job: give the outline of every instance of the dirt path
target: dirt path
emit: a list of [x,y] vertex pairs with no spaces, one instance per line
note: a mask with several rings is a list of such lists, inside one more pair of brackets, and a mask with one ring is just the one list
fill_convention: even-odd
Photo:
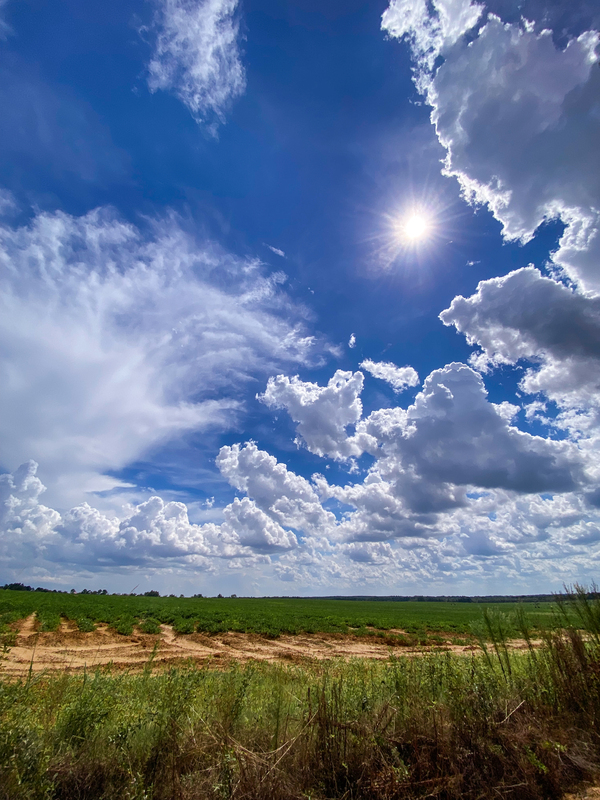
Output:
[[[253,660],[276,662],[298,662],[315,659],[352,658],[388,659],[391,649],[388,642],[376,636],[368,638],[337,634],[283,635],[277,639],[268,639],[256,634],[233,633],[177,635],[171,626],[162,624],[160,635],[149,635],[136,631],[130,636],[120,635],[103,623],[93,632],[81,633],[72,621],[62,620],[58,632],[47,633],[37,632],[35,614],[15,624],[18,631],[15,644],[0,663],[0,672],[15,677],[27,674],[30,669],[36,672],[49,670],[80,671],[110,665],[122,669],[141,670],[151,659],[155,665],[180,663],[190,660],[199,663],[223,664]],[[468,654],[478,649],[472,645],[459,646],[447,644],[441,647],[393,647],[394,654],[420,655],[429,652],[450,650],[457,653]],[[526,647],[525,642],[513,642],[512,647],[518,649]]]

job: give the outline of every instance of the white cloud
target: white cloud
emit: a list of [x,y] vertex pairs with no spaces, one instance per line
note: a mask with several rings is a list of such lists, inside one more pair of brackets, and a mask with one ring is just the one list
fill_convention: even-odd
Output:
[[274,253],[279,256],[283,258],[287,257],[286,256],[284,251],[266,243],[266,247],[269,249]]
[[30,461],[11,474],[0,476],[0,552],[8,565],[26,566],[28,561],[48,565],[54,564],[87,566],[94,570],[134,565],[164,566],[174,562],[194,570],[214,570],[214,560],[242,559],[251,565],[262,558],[259,554],[289,550],[298,544],[293,532],[285,530],[247,498],[237,499],[223,510],[224,522],[220,525],[209,523],[202,525],[190,523],[186,505],[179,502],[165,502],[156,495],[136,507],[124,508],[120,516],[107,517],[86,502],[61,514],[38,503],[44,487],[36,475],[37,465]]
[[[550,30],[536,31],[534,26],[525,23],[505,24],[492,14],[471,41],[459,37],[476,16],[463,2],[445,2],[451,19],[466,21],[455,25],[444,23],[440,4],[434,4],[435,13],[430,14],[425,4],[402,0],[392,3],[383,18],[383,26],[391,35],[410,39],[418,67],[417,82],[432,108],[431,117],[441,144],[447,149],[446,174],[456,176],[468,198],[487,204],[503,226],[505,237],[527,241],[544,220],[559,217],[568,225],[553,260],[585,291],[600,291],[598,260],[600,256],[600,193],[596,176],[600,170],[600,117],[597,112],[600,74],[596,67],[598,32],[587,31],[569,41],[563,49],[555,45]],[[442,43],[438,29],[453,31]],[[434,68],[435,55],[443,54],[441,66]]]
[[[380,593],[388,586],[391,591],[446,592],[481,592],[482,583],[491,591],[547,589],[569,579],[592,577],[599,557],[598,506],[570,492],[547,499],[500,489],[463,494],[460,503],[433,514],[410,511],[399,477],[403,468],[390,445],[382,442],[384,452],[362,485],[329,488],[322,478],[315,481],[325,496],[337,497],[351,510],[338,522],[319,505],[315,488],[251,443],[222,449],[219,459],[224,476],[242,491],[256,496],[236,499],[223,510],[223,523],[190,524],[185,504],[154,498],[110,518],[85,503],[61,515],[38,502],[43,490],[33,463],[0,478],[0,548],[6,569],[22,578],[22,570],[42,576],[75,570],[77,574],[132,574],[131,569],[143,569],[145,577],[168,587],[176,569],[180,581],[203,575],[202,587],[212,574],[219,587],[227,568],[250,571],[265,593],[278,580],[295,583],[295,591],[347,590]],[[408,479],[418,481],[415,469]]]
[[341,486],[331,485],[321,476],[315,476],[314,481],[323,501],[332,498],[354,510],[345,514],[335,534],[337,538],[353,541],[384,541],[402,538],[425,538],[444,535],[448,518],[462,509],[472,508],[469,492],[475,488],[527,495],[543,492],[565,493],[586,486],[587,480],[583,467],[584,457],[572,443],[553,441],[525,433],[510,424],[516,408],[508,404],[494,405],[488,401],[481,377],[464,364],[451,364],[429,375],[414,403],[406,409],[396,408],[378,410],[357,424],[357,439],[376,444],[368,450],[376,459],[363,482]]
[[[313,479],[323,502],[333,499],[356,511],[348,511],[332,536],[348,540],[381,541],[404,537],[427,537],[440,535],[439,515],[468,506],[467,490],[471,487],[501,490],[523,494],[543,492],[567,492],[586,484],[582,456],[573,444],[549,440],[522,432],[510,424],[519,408],[508,403],[493,404],[488,401],[481,377],[473,370],[463,364],[452,364],[430,374],[412,406],[377,410],[364,420],[357,420],[356,404],[359,395],[351,393],[344,395],[353,410],[356,434],[344,440],[344,426],[328,432],[327,441],[335,441],[336,448],[354,446],[356,456],[366,449],[376,459],[364,482],[341,486],[331,485],[319,474]],[[270,383],[279,402],[292,410],[291,416],[305,432],[313,451],[331,452],[334,448],[330,443],[325,450],[322,426],[333,419],[348,419],[341,409],[342,395],[333,393],[336,402],[335,413],[328,413],[326,405],[314,408],[313,404],[321,398],[319,388],[299,381],[284,381],[280,378],[276,383]],[[303,414],[307,405],[311,405],[311,415]],[[238,484],[238,488],[247,489],[247,484]]]
[[0,531],[6,535],[22,540],[32,536],[36,538],[48,534],[60,520],[60,515],[55,511],[42,505],[39,500],[45,489],[36,474],[38,465],[32,460],[18,467],[14,474],[0,474]]
[[566,407],[588,408],[597,404],[600,390],[600,300],[579,294],[549,278],[543,277],[537,269],[530,267],[512,272],[504,277],[482,281],[470,298],[456,297],[449,308],[439,315],[445,325],[454,325],[458,331],[465,334],[469,343],[481,347],[483,352],[473,360],[479,366],[485,368],[487,364],[514,364],[523,359],[535,362],[538,366],[528,368],[521,382],[521,388],[528,393],[544,392],[547,397]]
[[150,91],[163,90],[173,91],[188,108],[197,121],[208,124],[213,133],[219,122],[224,122],[226,112],[235,98],[242,94],[245,88],[245,76],[239,53],[239,25],[236,15],[238,0],[159,0],[156,24],[158,30],[154,55],[148,66]]
[[229,427],[240,409],[240,387],[254,376],[285,362],[305,363],[314,345],[291,320],[296,314],[278,287],[278,280],[263,274],[259,263],[238,259],[209,241],[196,241],[170,217],[145,232],[118,219],[109,209],[99,209],[78,219],[62,213],[37,215],[27,227],[0,226],[0,264],[2,271],[0,301],[0,383],[0,431],[3,465],[12,468],[32,457],[40,462],[51,502],[61,508],[80,503],[85,492],[107,489],[116,483],[104,473],[120,469],[164,443],[188,431]]
[[418,374],[412,367],[408,366],[401,368],[390,362],[377,362],[367,359],[359,365],[361,369],[365,369],[374,377],[382,380],[390,384],[395,392],[399,393],[403,391],[407,388],[417,386],[419,382]]
[[225,446],[221,449],[216,461],[221,474],[237,489],[246,493],[261,511],[267,514],[280,525],[308,532],[324,531],[336,522],[334,516],[322,508],[316,491],[307,480],[289,471],[286,466],[264,451],[258,449],[255,443],[249,442],[244,445]]
[[[384,451],[398,456],[405,471],[413,468],[425,485],[425,490],[442,483],[489,488],[501,488],[524,493],[556,491],[562,492],[574,489],[582,479],[582,465],[576,448],[570,443],[552,441],[525,433],[510,425],[504,414],[487,400],[487,394],[480,375],[464,364],[451,364],[430,374],[413,404],[407,410],[405,418],[393,419],[392,425],[386,417],[393,416],[386,410],[375,412],[365,422],[366,431],[383,443]],[[393,473],[398,467],[393,463],[385,470]]]
[[356,346],[356,337],[354,333],[351,333],[348,343],[348,347],[353,350]]
[[244,497],[241,501],[237,497],[225,510],[225,517],[228,524],[238,535],[242,545],[250,547],[259,551],[272,552],[283,550],[288,550],[297,546],[297,541],[293,532],[284,530],[278,523],[256,505],[252,500]]
[[294,422],[298,423],[297,431],[310,451],[318,455],[343,460],[361,454],[365,447],[353,436],[348,434],[347,427],[357,423],[362,415],[362,404],[360,398],[363,386],[363,375],[359,372],[354,373],[338,370],[325,388],[313,383],[301,381],[298,376],[292,378],[282,375],[269,379],[266,391],[258,398],[271,408],[285,408]]
[[382,16],[382,28],[392,36],[401,39],[406,37],[410,42],[421,69],[428,71],[433,68],[437,56],[451,46],[467,31],[476,26],[484,7],[466,0],[434,0],[432,4],[435,13],[430,14],[426,0],[391,0],[390,4]]

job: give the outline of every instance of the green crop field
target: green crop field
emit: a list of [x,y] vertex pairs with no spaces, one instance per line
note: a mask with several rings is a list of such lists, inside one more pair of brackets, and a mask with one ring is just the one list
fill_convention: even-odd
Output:
[[[271,599],[255,598],[187,598],[72,594],[0,590],[0,623],[5,625],[36,613],[42,630],[51,631],[59,627],[61,617],[76,621],[82,631],[92,630],[97,623],[107,623],[123,634],[130,634],[136,624],[149,633],[158,632],[159,623],[171,624],[181,634],[196,632],[215,633],[229,631],[256,633],[271,637],[283,634],[316,633],[321,632],[366,635],[399,635],[398,631],[417,636],[441,634],[468,635],[482,619],[484,609],[496,609],[506,618],[509,632],[513,632],[511,621],[520,604],[507,602],[497,603],[414,601],[390,601],[290,598]],[[523,604],[530,625],[535,629],[553,628],[557,625],[556,604],[548,602]]]
[[[222,670],[194,664],[153,672],[151,661],[139,675],[105,668],[81,675],[56,672],[0,681],[0,800],[174,800],[413,800],[436,797],[445,800],[485,800],[498,797],[519,800],[556,800],[583,783],[596,780],[600,770],[598,723],[600,711],[600,601],[579,593],[566,600],[577,626],[546,634],[540,647],[534,644],[522,615],[522,632],[530,647],[517,653],[506,647],[504,616],[487,611],[491,644],[466,656],[432,651],[420,657],[390,655],[387,661],[356,659],[296,664],[234,663]],[[435,603],[375,603],[297,600],[191,600],[97,597],[89,599],[67,596],[21,597],[5,592],[1,601],[25,614],[36,607],[40,614],[106,614],[160,614],[208,611],[250,619],[249,613],[279,615],[281,620],[310,619],[314,626],[410,621],[416,625],[466,625],[478,610]],[[543,617],[547,609],[531,609]]]

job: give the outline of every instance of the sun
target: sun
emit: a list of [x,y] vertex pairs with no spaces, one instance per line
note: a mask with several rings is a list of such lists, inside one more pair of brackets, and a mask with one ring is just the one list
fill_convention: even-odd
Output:
[[451,203],[445,201],[444,197],[434,191],[424,190],[411,192],[403,198],[397,198],[395,203],[386,211],[380,214],[379,221],[372,233],[371,238],[376,244],[373,254],[375,262],[386,270],[395,264],[396,267],[421,269],[426,267],[432,258],[436,258],[441,246],[446,243],[446,236],[450,231],[448,223],[452,221],[451,210]]
[[417,243],[427,239],[431,231],[431,223],[428,217],[421,212],[413,212],[400,219],[397,226],[397,232],[400,238],[411,243]]
[[400,252],[420,251],[428,248],[440,236],[435,212],[422,205],[413,205],[388,217],[390,226],[391,239],[390,244]]

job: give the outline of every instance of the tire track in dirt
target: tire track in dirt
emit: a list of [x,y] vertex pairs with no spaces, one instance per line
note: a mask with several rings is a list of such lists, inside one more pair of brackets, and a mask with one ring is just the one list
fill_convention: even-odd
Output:
[[[200,633],[179,636],[170,625],[161,624],[159,635],[144,634],[137,628],[131,636],[122,636],[105,624],[99,624],[94,632],[80,632],[73,621],[62,620],[57,632],[39,632],[35,615],[31,615],[13,626],[18,631],[15,644],[0,663],[0,670],[4,675],[17,677],[25,675],[31,670],[37,673],[45,671],[80,671],[108,667],[140,671],[151,661],[154,666],[189,663],[220,665],[251,660],[284,663],[343,658],[387,659],[391,654],[417,656],[427,653],[450,651],[467,656],[478,649],[475,645],[412,646],[392,647],[383,639],[374,636],[369,638],[339,634],[316,634],[282,635],[275,640],[256,634],[230,632],[211,635]],[[526,642],[512,642],[511,649],[526,649]]]

